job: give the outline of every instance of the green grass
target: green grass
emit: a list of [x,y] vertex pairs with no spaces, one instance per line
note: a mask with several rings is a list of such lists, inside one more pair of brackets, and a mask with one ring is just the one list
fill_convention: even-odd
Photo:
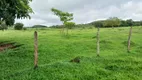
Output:
[[[97,29],[78,29],[70,30],[69,32],[70,36],[67,38],[62,36],[59,29],[54,29],[38,30],[39,36],[39,59],[38,63],[39,66],[37,70],[33,70],[34,50],[34,40],[33,36],[34,30],[19,31],[11,30],[4,31],[0,31],[0,42],[6,41],[15,42],[18,44],[24,44],[24,45],[16,49],[12,50],[8,50],[1,52],[0,53],[0,80],[142,80],[142,28],[140,27],[134,27],[133,29],[132,40],[131,52],[127,54],[127,44],[126,42],[128,37],[129,29],[130,28],[117,28],[113,29],[109,28],[105,29],[99,29],[101,30],[100,35],[100,46],[101,44],[100,53],[100,57],[96,57],[96,33]],[[81,61],[80,63],[74,63],[68,62],[72,59],[79,56]]]

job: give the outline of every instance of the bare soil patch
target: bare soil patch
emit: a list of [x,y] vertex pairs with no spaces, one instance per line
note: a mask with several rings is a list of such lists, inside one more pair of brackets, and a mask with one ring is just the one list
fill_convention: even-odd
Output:
[[23,45],[16,45],[16,43],[10,43],[0,42],[0,52],[5,50],[8,49],[14,49],[21,46]]

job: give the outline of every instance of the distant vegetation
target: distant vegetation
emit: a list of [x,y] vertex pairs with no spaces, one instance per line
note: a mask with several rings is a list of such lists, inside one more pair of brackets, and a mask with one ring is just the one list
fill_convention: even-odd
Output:
[[[135,21],[131,19],[123,20],[116,17],[110,17],[109,19],[103,20],[94,21],[89,23],[83,24],[76,24],[74,28],[86,28],[97,27],[96,24],[97,26],[99,22],[100,27],[103,28],[108,28],[113,27],[111,28],[118,27],[127,27],[132,25],[133,26],[142,26],[142,21]],[[60,28],[63,26],[61,25],[54,25],[49,27],[53,28]]]
[[14,25],[14,29],[17,30],[22,30],[24,25],[23,23],[17,23]]
[[119,19],[117,17],[111,18],[110,18],[106,20],[95,21],[88,24],[94,25],[95,23],[95,25],[99,23],[98,22],[102,24],[101,28],[102,27],[106,27],[104,28],[111,27],[121,27],[134,26],[142,26],[142,21],[133,21],[132,19],[124,20]]
[[43,25],[36,25],[32,26],[32,28],[47,28],[47,26]]

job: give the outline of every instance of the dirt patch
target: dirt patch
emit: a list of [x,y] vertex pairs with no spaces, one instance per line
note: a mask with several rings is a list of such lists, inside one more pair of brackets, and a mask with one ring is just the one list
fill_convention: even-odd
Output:
[[16,43],[10,43],[0,42],[0,52],[5,50],[8,49],[14,49],[21,46],[23,45],[16,45]]

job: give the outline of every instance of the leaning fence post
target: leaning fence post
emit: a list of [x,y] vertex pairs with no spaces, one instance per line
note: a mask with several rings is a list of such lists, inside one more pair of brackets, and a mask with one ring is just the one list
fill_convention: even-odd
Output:
[[132,30],[132,25],[129,32],[128,40],[127,51],[127,52],[131,52],[130,51],[131,40]]
[[100,56],[100,27],[98,25],[97,37],[97,56]]
[[38,66],[38,34],[36,30],[34,33],[34,68],[35,70]]

